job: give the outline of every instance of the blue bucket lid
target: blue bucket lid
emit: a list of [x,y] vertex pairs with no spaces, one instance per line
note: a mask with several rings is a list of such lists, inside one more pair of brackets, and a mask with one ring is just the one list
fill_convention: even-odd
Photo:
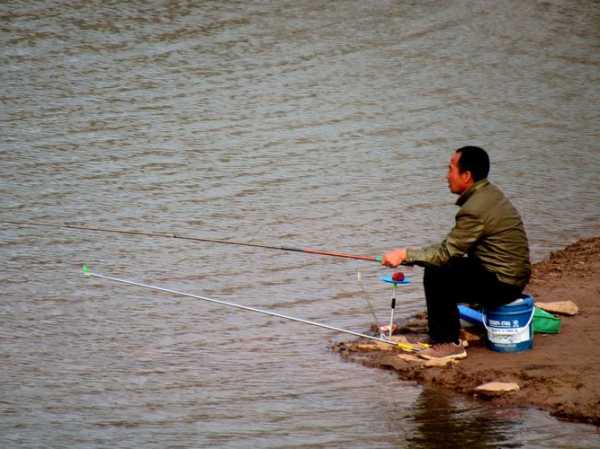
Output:
[[529,307],[533,306],[534,300],[533,302],[533,297],[527,294],[523,294],[521,298],[519,298],[514,301],[507,304],[503,305],[503,307],[520,306],[525,306]]
[[[529,295],[524,294],[521,298],[516,299],[516,300],[493,309],[493,313],[517,313],[521,311],[528,311],[532,310],[534,306],[534,302],[533,298]],[[492,309],[488,311],[492,314]]]

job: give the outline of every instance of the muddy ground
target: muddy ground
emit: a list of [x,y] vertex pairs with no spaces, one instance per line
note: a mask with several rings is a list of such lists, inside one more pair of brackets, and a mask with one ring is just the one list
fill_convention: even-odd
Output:
[[[485,398],[500,407],[506,405],[526,405],[546,410],[555,416],[563,419],[600,425],[600,237],[578,241],[562,250],[552,253],[548,259],[534,265],[532,280],[526,290],[539,302],[549,302],[571,300],[580,308],[576,316],[561,316],[561,330],[559,334],[535,334],[533,350],[517,353],[504,353],[494,352],[486,348],[483,340],[469,343],[467,358],[447,367],[423,367],[422,363],[406,360],[406,354],[396,350],[392,351],[384,343],[380,346],[357,341],[337,344],[334,349],[346,359],[362,363],[369,366],[395,370],[401,379],[417,381],[424,384],[433,384],[466,394],[474,394],[474,388],[489,381],[516,382],[521,390],[498,397]],[[416,318],[401,330],[410,338],[419,339],[419,333],[425,331],[422,320]]]

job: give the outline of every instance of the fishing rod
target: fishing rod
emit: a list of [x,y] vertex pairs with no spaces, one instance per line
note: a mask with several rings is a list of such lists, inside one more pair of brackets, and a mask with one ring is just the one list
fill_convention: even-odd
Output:
[[415,352],[429,347],[429,345],[422,343],[417,343],[397,342],[379,337],[372,336],[316,322],[257,308],[242,305],[231,302],[209,298],[202,296],[138,282],[114,277],[92,272],[87,265],[83,265],[83,273],[85,276],[98,278],[115,282],[139,287],[192,298],[217,304],[285,319],[335,331],[337,332],[349,334],[367,339],[385,343],[396,347],[407,352]]
[[207,243],[226,244],[238,246],[254,247],[268,249],[292,252],[298,252],[310,254],[376,262],[381,263],[383,257],[379,256],[373,256],[357,255],[339,252],[318,250],[313,248],[299,248],[284,246],[277,246],[254,243],[215,239],[203,238],[173,234],[145,232],[134,230],[113,229],[75,225],[63,224],[57,224],[37,222],[22,222],[1,220],[1,222],[18,226],[25,226],[36,227],[36,226],[98,232],[113,233],[162,238],[168,238]]

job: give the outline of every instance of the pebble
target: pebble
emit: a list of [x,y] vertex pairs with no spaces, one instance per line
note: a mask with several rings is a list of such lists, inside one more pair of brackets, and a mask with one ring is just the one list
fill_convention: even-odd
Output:
[[508,393],[520,390],[519,385],[515,383],[505,382],[489,382],[476,387],[474,391],[476,394],[480,394],[484,396],[499,396]]

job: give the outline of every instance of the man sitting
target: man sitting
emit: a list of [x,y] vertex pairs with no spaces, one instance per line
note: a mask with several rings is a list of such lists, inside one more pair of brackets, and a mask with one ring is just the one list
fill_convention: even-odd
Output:
[[381,263],[392,268],[401,264],[425,266],[423,281],[428,315],[429,334],[433,347],[419,354],[425,358],[448,359],[466,357],[466,353],[459,340],[460,323],[457,303],[474,302],[490,309],[517,300],[530,277],[531,269],[527,236],[519,213],[498,187],[487,180],[490,165],[488,154],[480,147],[466,146],[455,151],[450,160],[447,177],[449,190],[459,196],[456,203],[460,208],[455,218],[455,226],[441,243],[419,249],[401,248],[386,253]]

